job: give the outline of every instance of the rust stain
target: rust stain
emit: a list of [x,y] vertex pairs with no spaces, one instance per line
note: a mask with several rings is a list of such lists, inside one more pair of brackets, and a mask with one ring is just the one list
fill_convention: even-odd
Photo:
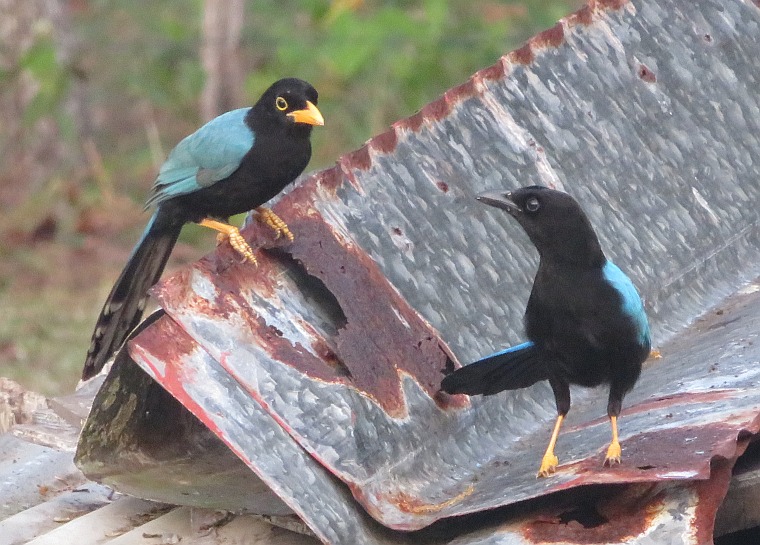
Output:
[[558,47],[563,44],[565,40],[563,23],[559,22],[555,26],[540,33],[530,40],[532,44],[539,47]]
[[655,83],[657,80],[655,73],[645,65],[643,63],[639,65],[637,72],[639,78],[648,83]]
[[[131,358],[143,361],[152,367],[153,375],[157,377],[162,377],[161,386],[171,393],[179,402],[200,420],[218,437],[224,438],[223,432],[208,416],[204,409],[185,391],[185,385],[194,381],[194,377],[188,375],[188,370],[181,365],[184,357],[189,356],[195,351],[195,343],[183,329],[173,320],[169,316],[164,316],[138,335],[129,343],[128,348]],[[161,361],[164,365],[163,371],[150,365],[153,360]],[[236,451],[237,455],[245,459],[241,454]]]
[[[315,213],[286,219],[292,230],[300,234],[288,250],[294,259],[304,267],[306,273],[319,279],[336,299],[346,319],[346,323],[338,332],[335,339],[328,339],[330,348],[328,359],[339,362],[351,376],[345,380],[374,399],[390,414],[398,416],[405,414],[405,405],[401,388],[401,376],[404,372],[413,377],[432,398],[437,391],[442,377],[441,370],[454,358],[435,332],[394,289],[371,258],[359,248],[340,240],[330,226]],[[303,358],[282,353],[275,356],[280,360],[306,371]],[[447,405],[459,401],[437,400]]]
[[[434,329],[418,315],[393,287],[373,260],[360,248],[341,238],[313,206],[315,185],[313,181],[284,196],[273,209],[289,226],[295,237],[294,242],[280,246],[277,252],[258,251],[259,266],[236,262],[233,251],[217,251],[197,263],[193,269],[184,271],[159,285],[154,294],[166,309],[170,302],[180,300],[191,313],[224,317],[235,315],[247,320],[245,330],[251,334],[246,341],[257,345],[273,359],[295,368],[313,379],[350,385],[373,399],[391,416],[402,417],[407,413],[401,383],[404,374],[412,377],[442,409],[467,405],[461,396],[437,396],[443,369],[452,367],[455,358]],[[324,338],[306,322],[300,324],[311,332],[308,337],[316,340],[307,348],[286,338],[254,310],[247,301],[246,293],[250,291],[263,298],[277,298],[278,278],[289,267],[297,267],[299,275],[307,275],[317,278],[336,301],[345,317],[333,338]],[[253,222],[243,232],[255,247],[280,244],[266,226]],[[216,291],[212,301],[205,300],[188,286],[191,271],[213,284]]]
[[[303,209],[308,208],[312,205],[313,195],[318,188],[334,196],[346,180],[346,176],[340,165],[337,164],[334,166],[315,173],[288,191],[288,194],[293,195],[289,202],[292,209]],[[241,232],[249,242],[256,239],[254,234],[248,231],[252,228],[250,224]],[[270,242],[276,242],[276,240],[270,238]],[[271,228],[268,232],[272,233]]]
[[395,129],[391,128],[370,140],[369,145],[376,151],[384,153],[390,153],[394,151],[396,147],[398,139]]
[[526,43],[521,47],[513,51],[507,55],[508,59],[512,62],[516,64],[521,64],[525,65],[530,64],[534,61],[535,57],[532,47],[530,43]]
[[523,527],[523,535],[527,541],[538,543],[558,543],[591,544],[625,542],[636,536],[640,535],[650,527],[657,516],[664,508],[665,493],[652,484],[625,487],[617,490],[612,494],[602,494],[577,504],[546,512]]
[[623,8],[630,0],[595,0],[589,3],[598,7],[596,8],[612,11],[619,10]]
[[184,330],[171,318],[164,316],[158,320],[150,327],[140,333],[128,342],[128,348],[130,355],[139,348],[143,354],[146,350],[153,358],[167,363],[176,362],[193,353],[193,343],[188,341],[188,337]]
[[424,116],[422,112],[423,111],[419,111],[407,118],[396,122],[394,125],[416,132],[421,128],[425,120]]
[[713,461],[710,480],[697,483],[695,488],[699,499],[696,506],[694,517],[693,526],[697,543],[713,543],[713,533],[716,513],[726,495],[732,476],[732,469],[737,458],[729,459],[720,458]]
[[503,60],[501,59],[489,67],[479,70],[473,77],[478,80],[483,81],[497,81],[503,79],[506,75],[505,65]]
[[449,114],[452,108],[458,101],[471,96],[476,96],[482,93],[482,82],[499,80],[505,78],[506,72],[505,61],[501,59],[494,64],[478,71],[465,83],[448,91],[444,96],[424,107],[413,115],[394,123],[392,127],[418,132],[426,120],[438,120]]
[[580,25],[585,26],[590,26],[593,22],[594,11],[590,5],[587,5],[582,8],[576,12],[572,14],[566,18],[567,24],[570,26]]
[[569,26],[581,25],[588,26],[593,23],[595,13],[603,11],[616,11],[621,9],[631,0],[589,0],[588,4],[562,20]]
[[[337,165],[335,166],[317,173],[311,178],[315,185],[319,186],[329,191],[334,194],[344,181],[342,170]],[[305,183],[291,190],[291,193],[295,191],[311,193],[313,190]],[[298,207],[299,199],[294,199],[293,202]]]
[[440,512],[442,510],[458,503],[472,494],[475,489],[473,485],[468,485],[468,487],[458,494],[442,502],[434,504],[430,504],[422,503],[418,498],[402,492],[397,493],[393,497],[389,498],[389,502],[396,504],[399,510],[403,512],[420,515]]
[[469,98],[475,97],[481,94],[481,87],[475,77],[472,77],[464,83],[452,88],[445,92],[444,96],[446,101],[449,103],[451,108],[460,102]]
[[[150,365],[151,359],[157,359],[165,364],[165,374],[161,375],[157,369],[153,368],[154,375],[158,377],[163,376],[162,386],[191,413],[202,422],[213,433],[222,440],[233,453],[251,468],[261,479],[265,478],[254,465],[251,459],[230,440],[224,432],[184,388],[192,379],[188,374],[187,368],[182,365],[184,356],[190,356],[194,351],[197,345],[181,327],[168,316],[164,316],[153,325],[135,337],[135,344],[130,346],[130,355],[139,354],[141,360]],[[184,347],[184,350],[176,350],[177,347]]]
[[422,107],[421,114],[425,120],[436,121],[443,119],[451,112],[451,106],[444,96]]
[[[646,400],[624,409],[621,413],[621,422],[627,416],[652,411],[662,411],[671,407],[679,405],[692,404],[704,404],[733,398],[737,394],[742,393],[738,390],[732,389],[724,389],[720,390],[712,390],[704,392],[683,392]],[[589,421],[579,425],[566,427],[566,431],[576,430],[600,424],[608,421],[608,417],[604,416]]]
[[[737,457],[741,447],[736,425],[724,423],[711,423],[688,428],[680,427],[639,434],[622,441],[623,453],[622,464],[611,467],[602,466],[607,445],[599,445],[597,453],[579,461],[560,465],[557,469],[557,474],[575,474],[575,478],[553,487],[551,491],[565,490],[581,485],[595,484],[649,482],[669,480],[704,480],[709,478],[711,462],[717,459],[731,459]],[[561,456],[561,437],[557,452]]]
[[339,160],[340,166],[346,166],[350,168],[355,168],[361,170],[368,170],[372,164],[369,152],[369,145],[366,144],[354,151],[343,155]]
[[732,389],[721,389],[702,392],[683,392],[647,400],[639,403],[622,411],[622,416],[630,415],[638,413],[665,409],[669,407],[681,404],[695,404],[710,403],[724,400],[732,398],[737,394],[742,393],[738,390]]

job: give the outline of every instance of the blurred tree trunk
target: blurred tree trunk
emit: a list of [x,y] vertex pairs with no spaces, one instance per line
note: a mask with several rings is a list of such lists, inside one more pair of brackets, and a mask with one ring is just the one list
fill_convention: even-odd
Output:
[[39,91],[39,82],[27,71],[20,68],[20,62],[31,48],[43,38],[52,34],[52,23],[48,17],[49,11],[47,2],[43,0],[0,0],[0,71],[5,72],[0,89],[0,109],[3,118],[0,124],[0,204],[13,208],[41,187],[53,172],[62,155],[57,126],[49,117],[44,117],[33,123],[25,122],[25,113]]
[[[89,92],[85,70],[80,65],[80,58],[83,47],[81,39],[73,29],[71,15],[73,2],[65,0],[45,0],[47,14],[53,26],[53,36],[56,47],[56,57],[59,64],[66,70],[70,86],[66,95],[62,102],[63,107],[73,121],[77,139],[80,144],[91,141],[93,136],[93,126],[92,111],[89,101]],[[87,9],[86,2],[80,2],[80,9]]]
[[240,46],[244,17],[245,0],[204,0],[203,39],[201,54],[202,65],[206,73],[206,81],[201,100],[201,116],[206,121],[225,111],[242,106],[242,96],[243,76],[240,59]]

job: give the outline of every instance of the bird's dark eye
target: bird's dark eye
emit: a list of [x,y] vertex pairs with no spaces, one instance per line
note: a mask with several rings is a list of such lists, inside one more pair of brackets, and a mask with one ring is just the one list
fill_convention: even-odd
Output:
[[276,100],[275,104],[278,110],[283,111],[287,109],[288,107],[288,103],[283,97],[279,96],[276,99]]
[[525,206],[526,210],[530,212],[536,212],[540,207],[540,203],[537,197],[531,197],[526,201]]

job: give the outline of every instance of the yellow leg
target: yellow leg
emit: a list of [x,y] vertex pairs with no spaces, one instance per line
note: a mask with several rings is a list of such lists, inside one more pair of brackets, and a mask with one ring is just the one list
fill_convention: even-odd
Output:
[[610,416],[610,421],[612,429],[612,440],[608,448],[604,463],[604,465],[612,465],[621,463],[621,446],[618,439],[617,416]]
[[258,263],[249,244],[245,241],[238,228],[231,225],[206,218],[199,223],[199,225],[213,229],[219,232],[223,238],[228,239],[232,247],[247,260],[255,265]]
[[547,477],[555,472],[556,467],[558,464],[558,459],[554,452],[554,450],[556,443],[564,417],[563,415],[558,415],[553,431],[539,470],[536,477]]
[[259,207],[255,210],[259,215],[260,220],[270,227],[275,231],[277,238],[281,235],[285,236],[290,242],[293,242],[294,236],[284,221],[270,209],[263,207]]

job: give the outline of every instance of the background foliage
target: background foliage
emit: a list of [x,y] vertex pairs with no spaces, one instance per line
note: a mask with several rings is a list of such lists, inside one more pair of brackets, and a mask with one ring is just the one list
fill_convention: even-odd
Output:
[[[0,126],[0,303],[0,374],[21,380],[28,387],[49,394],[70,391],[77,379],[96,314],[145,222],[141,205],[165,153],[180,139],[202,123],[198,106],[206,76],[198,56],[202,43],[203,0],[135,2],[99,0],[12,0],[0,18],[13,17],[19,25],[0,25],[0,101],[6,120]],[[314,156],[309,168],[327,167],[341,154],[355,148],[399,118],[409,115],[536,33],[579,7],[579,0],[470,1],[448,0],[258,0],[247,3],[241,43],[233,62],[241,63],[245,79],[234,106],[250,105],[273,80],[291,74],[311,81],[320,92],[320,107],[328,123],[314,134]],[[212,246],[215,238],[191,226],[185,229],[172,264],[195,260]]]

